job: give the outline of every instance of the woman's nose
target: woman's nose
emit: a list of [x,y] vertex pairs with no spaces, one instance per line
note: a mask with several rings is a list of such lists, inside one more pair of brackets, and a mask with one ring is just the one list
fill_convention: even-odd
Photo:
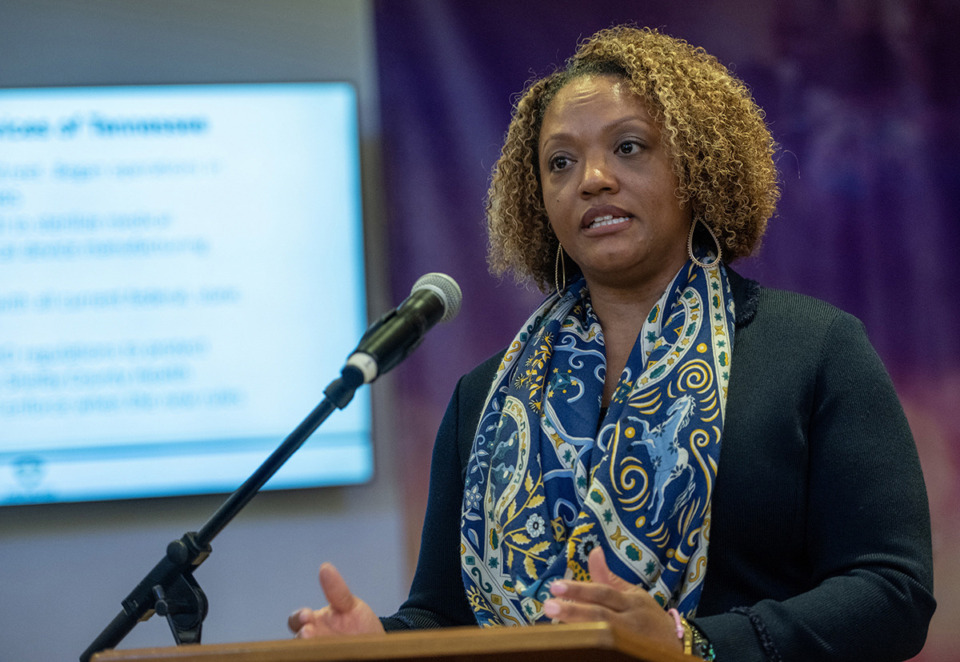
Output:
[[608,158],[604,155],[597,155],[586,160],[581,183],[581,195],[588,196],[604,192],[615,192],[618,188],[618,182]]

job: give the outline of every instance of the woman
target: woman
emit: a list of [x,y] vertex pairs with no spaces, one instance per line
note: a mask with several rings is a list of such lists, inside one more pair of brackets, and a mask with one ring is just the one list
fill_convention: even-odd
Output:
[[289,623],[299,636],[469,624],[610,621],[709,660],[903,660],[921,649],[934,607],[929,522],[925,491],[912,438],[889,379],[856,320],[827,304],[795,294],[761,288],[725,266],[755,249],[778,198],[772,139],[746,88],[710,55],[655,31],[615,27],[584,41],[564,70],[531,84],[518,102],[491,185],[487,209],[493,271],[512,271],[554,292],[531,317],[508,348],[461,379],[438,434],[419,564],[409,599],[394,616],[378,620],[329,564],[319,572],[330,606],[295,613]]

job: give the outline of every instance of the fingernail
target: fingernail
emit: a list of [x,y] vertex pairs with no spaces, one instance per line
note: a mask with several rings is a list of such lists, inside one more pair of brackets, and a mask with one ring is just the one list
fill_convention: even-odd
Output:
[[557,581],[552,583],[550,587],[550,591],[552,595],[559,596],[564,594],[567,592],[568,588],[567,584],[561,581]]
[[554,618],[558,616],[560,611],[560,606],[558,602],[551,600],[547,600],[544,604],[543,611],[545,615],[551,618]]

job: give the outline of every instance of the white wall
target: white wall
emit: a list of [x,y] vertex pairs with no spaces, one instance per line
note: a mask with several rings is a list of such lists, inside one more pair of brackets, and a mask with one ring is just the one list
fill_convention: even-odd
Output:
[[[369,265],[382,264],[382,202],[377,196],[377,99],[371,7],[366,0],[1,0],[0,5],[0,87],[82,84],[349,79],[357,82],[360,92]],[[203,634],[206,643],[286,638],[285,616],[297,606],[322,604],[315,573],[321,559],[336,562],[354,588],[380,613],[391,613],[406,594],[409,578],[400,510],[388,447],[377,443],[377,479],[365,486],[261,494],[213,541],[213,554],[194,574],[211,603]],[[163,554],[167,543],[207,521],[224,497],[205,496],[118,502],[0,507],[0,662],[51,662],[74,660],[120,610],[120,602]],[[138,625],[122,644],[123,648],[173,644],[166,623],[157,617]],[[371,268],[370,310],[385,310],[383,272]],[[388,421],[389,376],[374,387],[376,421]]]

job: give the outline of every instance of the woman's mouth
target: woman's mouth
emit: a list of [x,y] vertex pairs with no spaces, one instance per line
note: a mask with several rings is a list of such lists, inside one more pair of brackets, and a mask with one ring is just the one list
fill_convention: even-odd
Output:
[[630,216],[614,216],[608,213],[607,215],[599,216],[592,221],[587,227],[590,228],[596,228],[626,222],[629,220]]

